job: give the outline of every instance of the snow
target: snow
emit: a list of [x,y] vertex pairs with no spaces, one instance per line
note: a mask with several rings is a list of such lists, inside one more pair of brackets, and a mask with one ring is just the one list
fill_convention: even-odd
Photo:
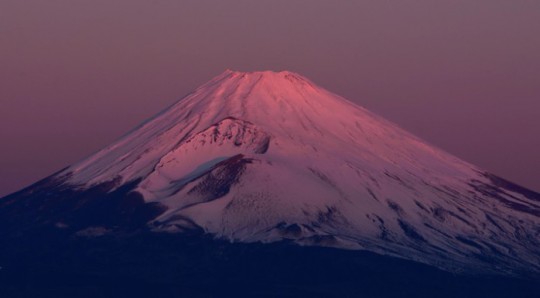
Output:
[[[404,130],[359,106],[317,86],[306,78],[291,72],[236,72],[228,70],[197,89],[189,95],[110,146],[65,170],[71,175],[69,183],[81,188],[120,178],[123,183],[141,179],[136,190],[142,194],[147,202],[159,202],[169,208],[152,223],[157,231],[181,231],[186,218],[218,237],[247,242],[258,241],[267,242],[290,238],[303,245],[327,245],[351,249],[366,249],[448,268],[462,264],[474,264],[478,267],[489,266],[474,256],[480,253],[518,267],[539,268],[539,217],[512,208],[471,185],[471,181],[492,185],[482,170],[427,144]],[[520,200],[539,210],[540,204],[520,194],[500,191],[500,195],[511,201]],[[201,188],[207,184],[224,194],[218,196],[207,193]],[[335,241],[317,242],[315,236],[331,236]],[[294,227],[295,233],[286,232],[286,226]]]

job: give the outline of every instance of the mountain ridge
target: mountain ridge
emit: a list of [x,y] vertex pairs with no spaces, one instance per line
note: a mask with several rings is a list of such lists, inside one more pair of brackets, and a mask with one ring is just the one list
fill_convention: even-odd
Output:
[[[11,217],[31,205],[37,217],[36,223],[72,233],[77,237],[101,237],[133,225],[156,232],[180,233],[194,229],[233,242],[272,242],[287,241],[306,246],[324,246],[367,251],[406,259],[457,272],[468,271],[513,274],[521,272],[540,272],[540,201],[537,194],[509,183],[424,142],[409,133],[363,108],[317,86],[304,77],[287,71],[246,73],[226,71],[108,147],[52,176],[52,186],[31,188],[0,200],[0,213]],[[112,211],[106,216],[100,213],[108,208]],[[33,192],[41,194],[34,201]],[[35,211],[44,209],[49,215]]]

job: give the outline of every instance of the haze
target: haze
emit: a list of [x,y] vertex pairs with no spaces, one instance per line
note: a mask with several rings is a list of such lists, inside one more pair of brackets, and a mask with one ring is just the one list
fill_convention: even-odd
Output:
[[375,1],[318,1],[314,0],[280,1],[171,1],[114,0],[74,1],[2,0],[0,8],[0,196],[13,192],[74,162],[107,145],[142,121],[168,106],[192,90],[228,68],[244,71],[285,69],[300,73],[326,89],[341,95],[383,116],[440,148],[489,171],[540,192],[540,116],[540,2],[519,0],[435,1],[431,0]]

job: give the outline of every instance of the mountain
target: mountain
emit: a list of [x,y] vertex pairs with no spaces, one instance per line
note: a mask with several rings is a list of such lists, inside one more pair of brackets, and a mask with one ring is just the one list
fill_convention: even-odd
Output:
[[373,258],[388,258],[411,266],[455,274],[531,277],[540,274],[540,195],[482,170],[426,143],[395,125],[291,72],[256,72],[246,73],[226,71],[99,152],[19,192],[0,199],[0,237],[12,240],[11,248],[4,248],[5,256],[20,247],[62,239],[80,242],[122,238],[139,233],[145,234],[144,239],[194,237],[209,247],[215,244],[268,249],[286,244],[287,250],[302,248],[320,258],[319,251],[327,249],[346,261],[346,254],[367,253]]

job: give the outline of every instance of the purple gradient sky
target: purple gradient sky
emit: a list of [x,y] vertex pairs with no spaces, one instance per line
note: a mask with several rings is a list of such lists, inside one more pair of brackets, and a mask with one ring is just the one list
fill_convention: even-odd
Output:
[[540,4],[539,0],[480,0],[322,1],[312,0],[262,1],[70,0],[1,0],[0,9],[0,196],[16,190],[72,163],[105,146],[136,125],[227,68],[244,71],[259,70],[291,70],[306,76],[322,86],[370,109],[409,130],[431,143],[483,168],[540,192]]

